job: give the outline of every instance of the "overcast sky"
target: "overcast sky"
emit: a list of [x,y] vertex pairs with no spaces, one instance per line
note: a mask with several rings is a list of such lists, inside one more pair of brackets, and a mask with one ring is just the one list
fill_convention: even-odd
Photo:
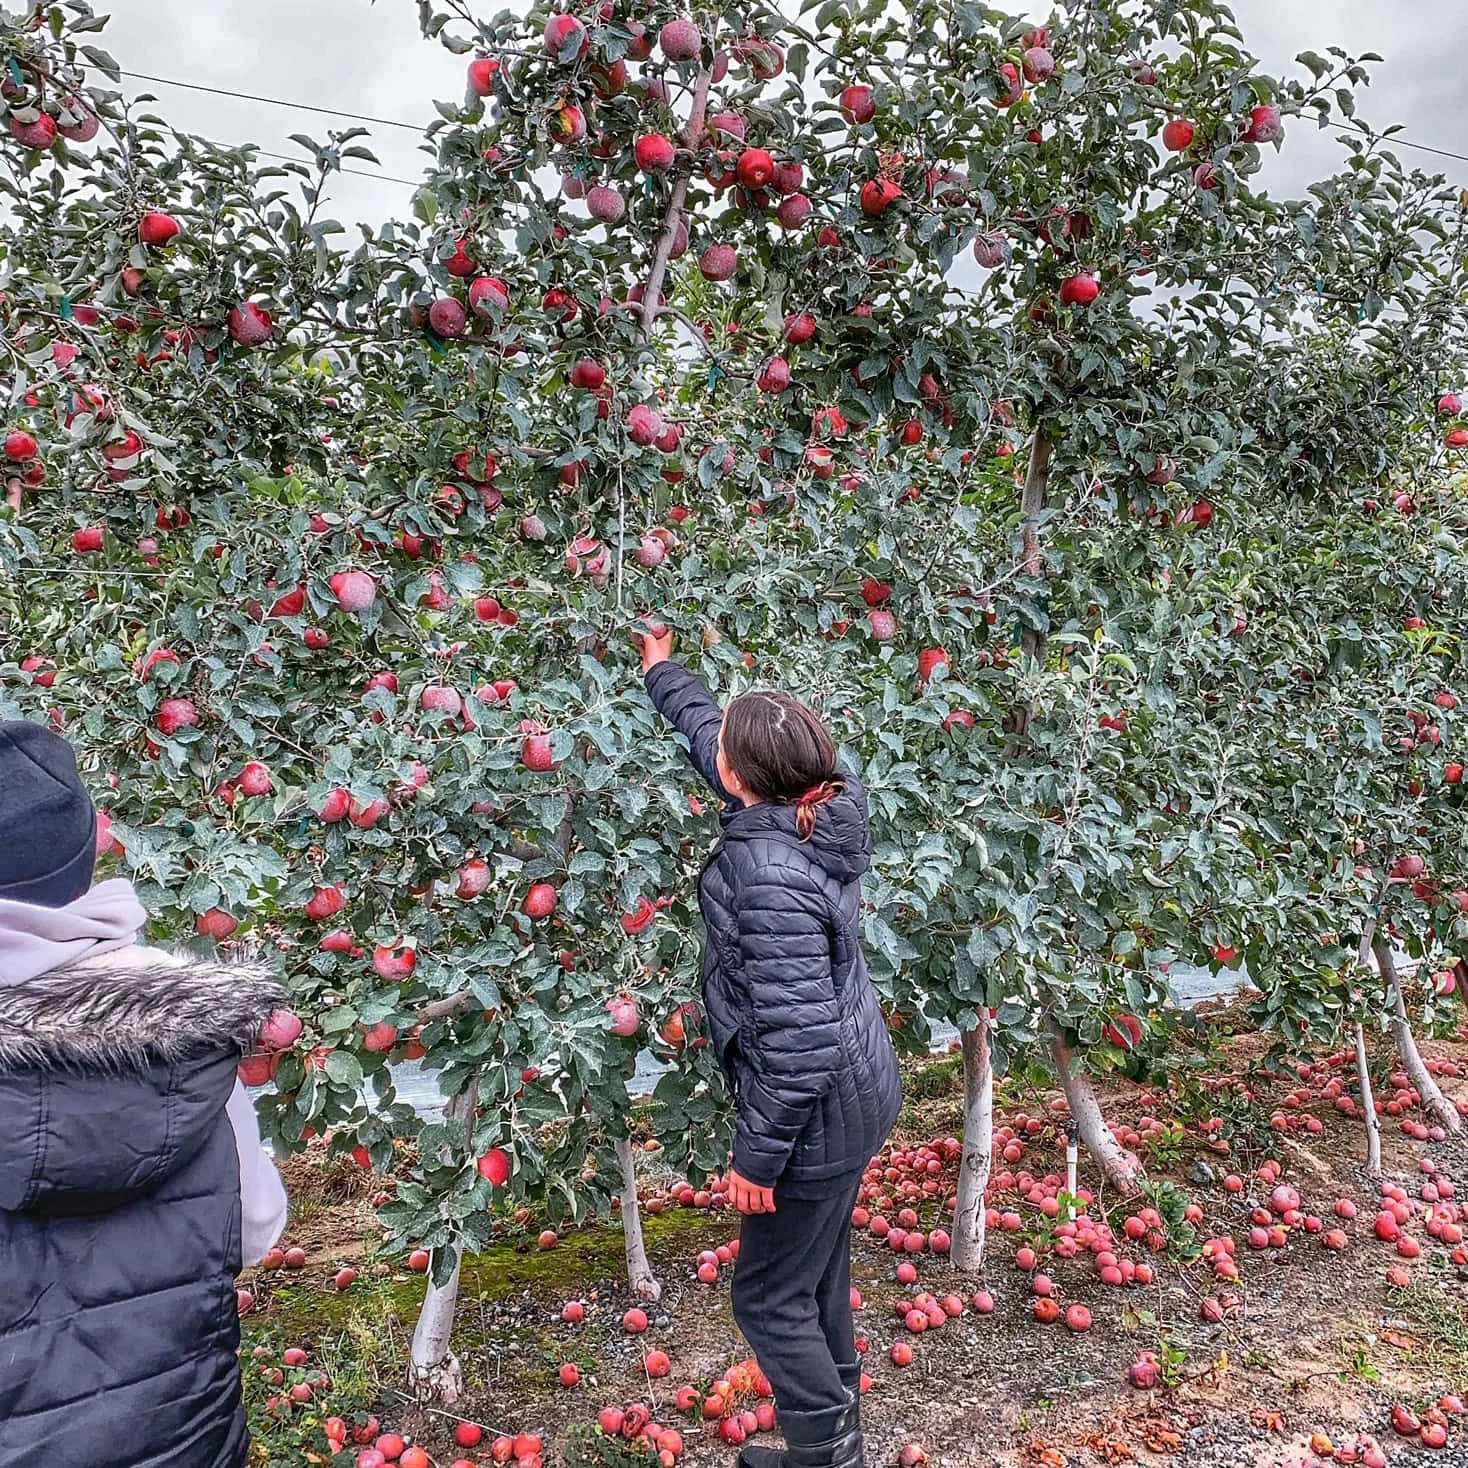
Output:
[[[432,99],[461,99],[465,61],[420,38],[414,0],[145,0],[115,0],[114,18],[101,39],[125,70],[421,124],[433,117]],[[1403,123],[1405,138],[1468,155],[1468,4],[1419,0],[1238,0],[1234,7],[1249,46],[1270,72],[1294,74],[1296,52],[1338,44],[1353,54],[1374,50],[1383,56],[1359,110],[1375,124]],[[266,104],[206,95],[125,78],[127,94],[156,91],[160,112],[176,127],[227,142],[251,141],[276,152],[296,154],[287,136],[300,130],[321,137],[335,120]],[[1295,194],[1306,181],[1335,167],[1340,152],[1312,127],[1296,123],[1281,155],[1269,159],[1263,179],[1273,194]],[[411,188],[378,179],[343,177],[332,187],[333,214],[345,223],[406,214]],[[414,180],[424,164],[412,132],[376,126],[369,142],[387,175]],[[1468,163],[1403,150],[1403,156],[1468,187]],[[501,0],[483,0],[486,13],[497,11]]]

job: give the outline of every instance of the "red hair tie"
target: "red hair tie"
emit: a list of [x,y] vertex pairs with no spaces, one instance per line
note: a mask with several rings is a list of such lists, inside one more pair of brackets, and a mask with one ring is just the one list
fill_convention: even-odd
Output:
[[816,813],[815,807],[831,799],[841,791],[839,784],[828,780],[810,788],[802,794],[797,803],[796,820],[797,830],[802,840],[808,840],[813,833],[815,827]]

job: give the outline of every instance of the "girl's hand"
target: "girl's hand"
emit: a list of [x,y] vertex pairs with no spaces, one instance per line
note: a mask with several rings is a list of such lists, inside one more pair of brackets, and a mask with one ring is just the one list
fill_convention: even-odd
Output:
[[662,624],[654,621],[650,621],[632,629],[632,635],[639,645],[642,659],[642,669],[645,674],[654,666],[669,659],[671,655],[673,632]]
[[762,1187],[747,1180],[731,1167],[728,1173],[727,1178],[730,1199],[734,1207],[742,1214],[774,1213],[776,1209],[773,1188]]

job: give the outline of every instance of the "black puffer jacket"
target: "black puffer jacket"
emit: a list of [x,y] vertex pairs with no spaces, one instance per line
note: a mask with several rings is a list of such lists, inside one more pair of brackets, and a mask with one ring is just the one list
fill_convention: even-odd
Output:
[[870,864],[871,842],[865,792],[851,771],[840,769],[844,792],[820,808],[813,837],[803,843],[796,832],[794,807],[767,803],[745,807],[721,787],[716,762],[722,711],[699,680],[678,664],[666,661],[651,669],[645,681],[654,703],[688,740],[693,765],[724,802],[722,837],[700,877],[700,902],[707,933],[703,967],[704,999],[713,1043],[736,1096],[738,1113],[733,1165],[747,1180],[792,1194],[822,1192],[821,1182],[863,1168],[887,1138],[902,1103],[897,1059],[859,945],[861,877]]
[[210,962],[109,967],[105,955],[0,989],[0,1468],[244,1468],[249,1450],[238,1357],[240,1334],[234,1279],[242,1263],[240,1158],[227,1110],[240,1056],[283,997],[267,969]]

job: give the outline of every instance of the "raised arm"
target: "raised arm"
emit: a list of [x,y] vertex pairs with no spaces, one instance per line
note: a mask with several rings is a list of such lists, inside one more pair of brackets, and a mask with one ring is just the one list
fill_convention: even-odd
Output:
[[677,663],[668,659],[653,664],[645,674],[645,687],[654,704],[688,741],[690,760],[699,774],[725,803],[736,807],[740,802],[723,787],[717,771],[718,738],[723,712],[699,678]]

